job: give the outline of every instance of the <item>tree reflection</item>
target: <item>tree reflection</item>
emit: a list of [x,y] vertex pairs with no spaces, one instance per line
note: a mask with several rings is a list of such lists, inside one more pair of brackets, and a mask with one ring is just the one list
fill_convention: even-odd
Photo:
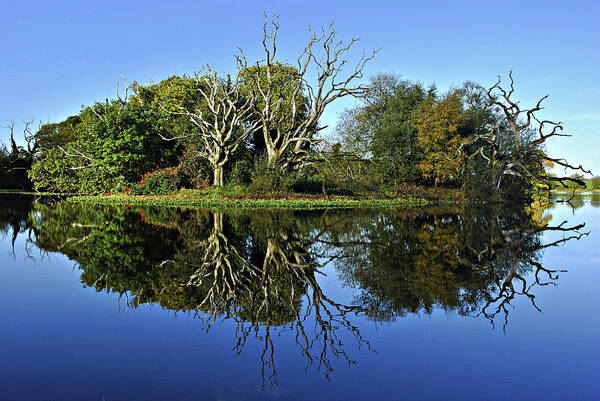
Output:
[[[564,222],[554,226],[549,224],[551,217],[538,208],[533,210],[513,209],[509,210],[433,211],[408,218],[402,214],[388,214],[372,220],[356,235],[337,240],[334,244],[344,250],[336,262],[337,267],[346,281],[361,292],[354,302],[365,307],[370,318],[377,321],[392,320],[407,313],[430,313],[437,307],[463,315],[485,316],[493,325],[498,314],[504,317],[504,331],[508,322],[509,307],[516,296],[525,296],[538,311],[532,289],[537,286],[554,285],[560,271],[545,268],[540,261],[544,249],[560,245],[588,234],[580,232],[584,224],[569,226]],[[560,240],[542,243],[543,233],[556,232],[565,234]]]
[[[534,293],[536,286],[554,285],[561,270],[548,269],[540,263],[543,250],[583,236],[583,224],[570,226],[565,222],[553,226],[545,209],[434,209],[420,210],[287,212],[279,211],[217,211],[95,206],[64,202],[52,206],[36,204],[32,226],[38,246],[46,251],[61,252],[78,263],[83,283],[99,291],[116,292],[129,308],[145,304],[157,304],[176,313],[189,313],[200,320],[207,331],[217,322],[235,321],[235,352],[242,352],[249,338],[256,338],[262,346],[260,356],[263,384],[277,384],[276,343],[279,336],[292,335],[308,366],[314,366],[328,378],[334,370],[334,360],[356,363],[347,351],[347,339],[353,339],[358,347],[371,349],[371,343],[360,334],[361,316],[377,322],[390,321],[411,313],[430,313],[437,309],[486,318],[493,324],[500,318],[506,331],[510,307],[517,298],[526,297],[538,311]],[[343,282],[356,290],[356,297],[348,305],[325,292],[318,276],[332,265]],[[564,234],[559,240],[543,243],[543,233]]]
[[32,252],[31,247],[36,241],[38,232],[35,228],[34,222],[37,216],[32,211],[32,207],[33,198],[29,196],[17,195],[5,195],[0,196],[0,232],[3,236],[10,235],[11,243],[11,248],[13,259],[16,255],[15,250],[15,246],[18,236],[25,236],[25,251],[28,258],[32,258]]
[[[502,242],[500,246],[505,246],[513,259],[506,262],[512,262],[512,266],[509,272],[503,276],[498,274],[494,278],[494,283],[496,290],[495,296],[490,293],[485,304],[481,309],[478,315],[482,315],[489,319],[493,327],[496,316],[500,315],[504,317],[503,329],[506,333],[506,327],[508,323],[509,307],[516,296],[524,296],[528,298],[535,309],[541,312],[541,310],[535,302],[536,297],[532,291],[534,287],[539,286],[555,285],[559,277],[558,273],[567,270],[556,270],[545,268],[540,262],[540,254],[544,249],[561,245],[570,240],[574,239],[578,240],[589,233],[579,232],[584,228],[585,224],[570,226],[564,221],[555,226],[550,226],[546,222],[538,223],[533,219],[529,219],[520,229],[501,228]],[[546,232],[555,232],[566,233],[563,237],[557,240],[543,244],[540,240],[541,234]],[[486,269],[492,269],[492,265],[488,264]],[[487,249],[481,252],[493,252]]]

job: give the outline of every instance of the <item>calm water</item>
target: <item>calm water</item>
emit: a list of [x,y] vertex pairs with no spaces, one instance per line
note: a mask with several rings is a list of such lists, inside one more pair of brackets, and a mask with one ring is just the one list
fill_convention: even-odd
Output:
[[14,400],[92,400],[389,399],[600,399],[600,209],[598,200],[584,198],[535,210],[485,208],[481,209],[372,210],[291,212],[226,210],[218,211],[89,206],[4,196],[0,200],[0,302],[2,309],[0,376],[0,398]]

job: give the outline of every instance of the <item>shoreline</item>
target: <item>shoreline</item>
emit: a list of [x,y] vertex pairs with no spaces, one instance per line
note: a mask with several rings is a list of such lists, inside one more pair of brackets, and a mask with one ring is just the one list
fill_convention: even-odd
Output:
[[400,208],[429,206],[438,203],[419,198],[411,199],[310,199],[303,198],[295,199],[250,199],[228,198],[212,198],[165,196],[143,196],[111,195],[109,196],[74,196],[66,198],[66,201],[71,202],[112,205],[178,207],[227,208],[252,209],[299,209],[304,210],[328,208],[333,209],[366,208]]
[[[299,210],[330,209],[390,208],[416,208],[439,205],[454,206],[460,205],[467,206],[480,204],[450,196],[444,198],[438,197],[423,197],[407,195],[403,197],[394,198],[376,197],[362,199],[343,196],[332,196],[328,199],[318,195],[304,194],[278,198],[263,198],[217,196],[185,195],[175,193],[170,195],[129,195],[125,194],[107,195],[79,195],[59,193],[24,191],[0,190],[0,195],[11,195],[60,197],[69,202],[108,205],[176,207],[217,208],[257,209],[295,209]],[[591,196],[600,192],[590,191],[576,191],[574,195]],[[554,190],[550,194],[561,195],[570,195],[573,193]]]
[[27,196],[43,196],[64,198],[64,201],[70,202],[106,205],[151,206],[170,207],[230,208],[251,209],[305,209],[303,210],[330,208],[401,208],[422,207],[440,204],[453,205],[465,203],[458,199],[426,199],[421,197],[408,195],[404,197],[392,198],[377,197],[360,199],[342,196],[332,196],[328,199],[321,196],[316,196],[308,194],[299,194],[295,197],[267,198],[260,198],[217,196],[207,196],[197,195],[193,196],[176,194],[168,195],[129,195],[125,194],[107,195],[79,195],[59,193],[24,191],[0,191],[0,195]]

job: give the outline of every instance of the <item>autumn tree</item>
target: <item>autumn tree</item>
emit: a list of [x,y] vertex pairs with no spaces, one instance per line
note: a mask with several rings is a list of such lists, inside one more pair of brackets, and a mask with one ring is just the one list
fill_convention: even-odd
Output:
[[449,183],[457,180],[460,168],[464,161],[464,157],[456,157],[464,141],[458,132],[461,125],[465,123],[466,117],[463,111],[460,90],[454,90],[438,99],[431,97],[419,105],[414,116],[414,122],[417,132],[417,143],[423,154],[423,158],[418,166],[424,178],[433,181],[435,185]]

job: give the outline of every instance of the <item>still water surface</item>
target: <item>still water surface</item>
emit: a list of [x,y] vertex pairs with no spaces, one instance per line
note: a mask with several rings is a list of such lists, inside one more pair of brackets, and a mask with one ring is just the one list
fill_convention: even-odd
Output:
[[2,195],[0,199],[0,302],[2,309],[0,376],[0,398],[14,400],[171,400],[314,399],[318,400],[389,399],[599,399],[600,390],[600,210],[598,200],[582,199],[532,210],[490,208],[401,210],[255,211],[93,206]]

